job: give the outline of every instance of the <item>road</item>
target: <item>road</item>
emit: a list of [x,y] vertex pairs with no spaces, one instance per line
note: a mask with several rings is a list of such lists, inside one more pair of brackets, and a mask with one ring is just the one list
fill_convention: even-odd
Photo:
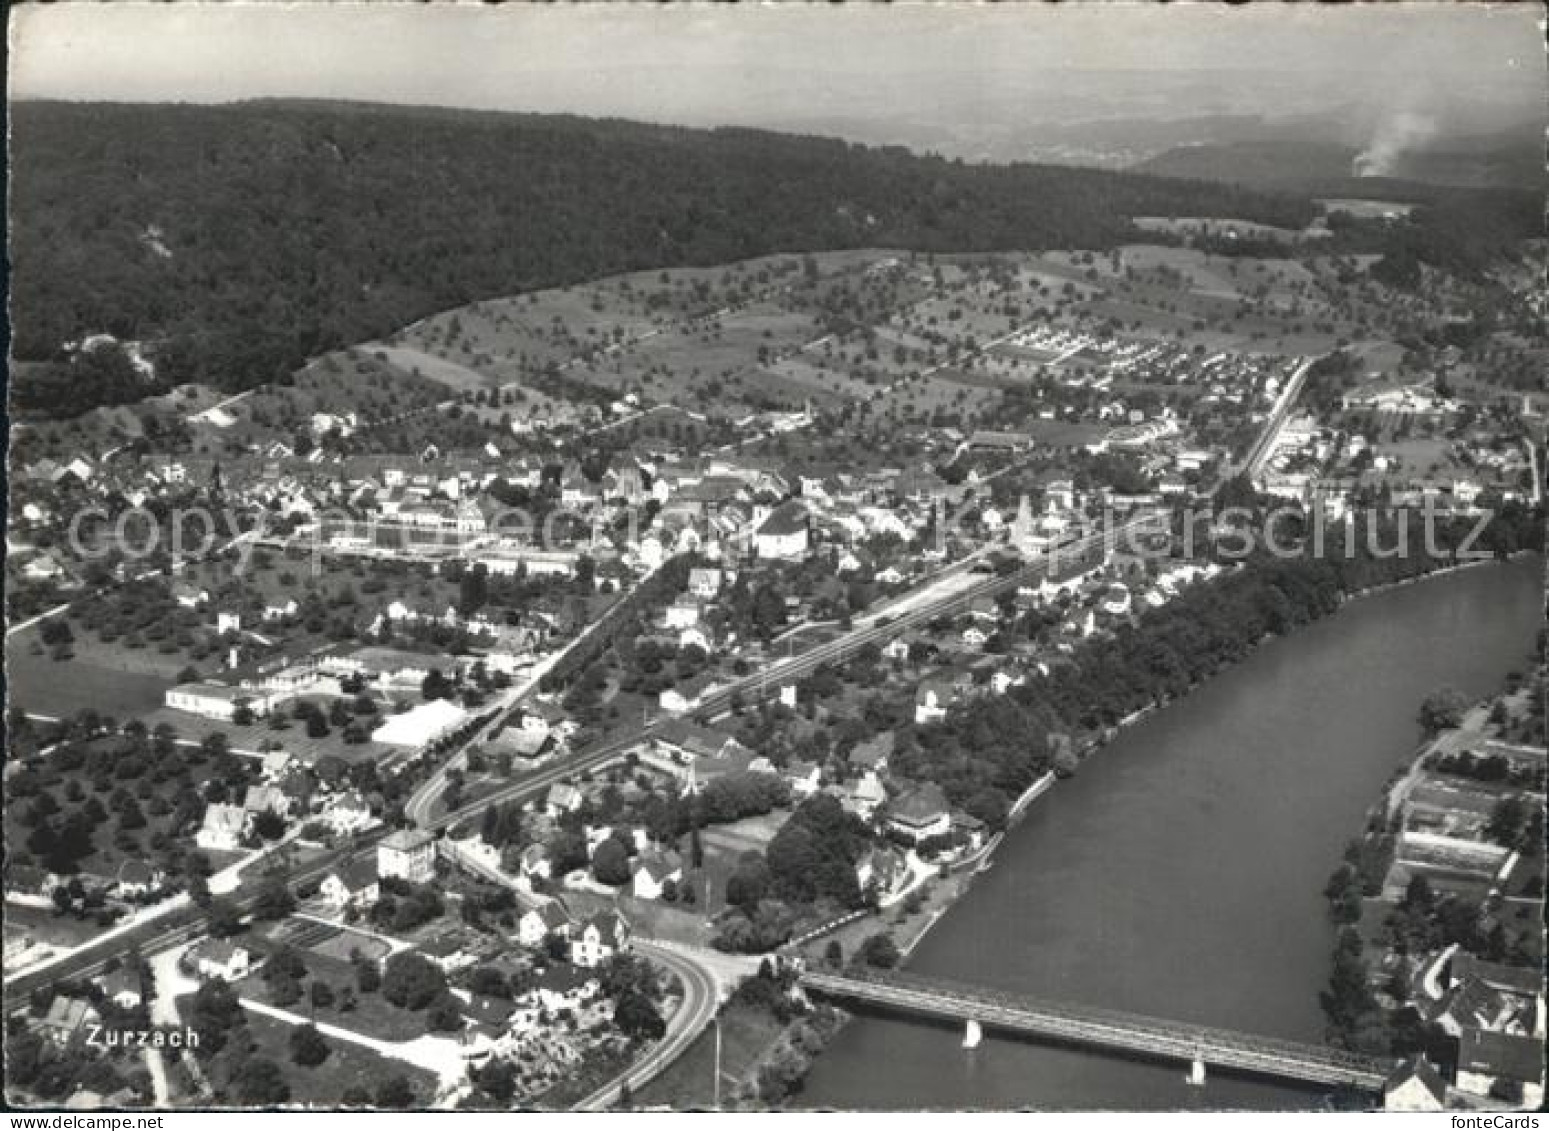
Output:
[[[134,949],[147,956],[203,937],[206,933],[204,908],[189,905],[121,933],[100,938],[59,961],[13,973],[7,971],[4,981],[6,1010],[11,1011],[25,1007],[28,993],[40,986],[60,981],[95,977],[102,972],[108,960]],[[358,835],[352,843],[329,850],[310,863],[289,873],[286,880],[294,886],[321,879],[345,858],[370,847],[393,830],[383,826]],[[242,916],[250,913],[258,895],[256,891],[227,900]]]
[[[406,816],[422,828],[431,828],[433,812],[446,787],[448,771],[464,764],[468,752],[474,745],[488,742],[499,732],[511,711],[537,689],[543,678],[571,651],[614,620],[628,600],[627,596],[614,604],[600,619],[586,627],[575,639],[537,663],[528,672],[524,682],[509,689],[497,701],[495,714],[488,725],[480,729],[447,758],[426,781],[416,788],[405,807]],[[646,584],[667,562],[641,576],[636,587]]]
[[1252,478],[1257,475],[1266,461],[1273,453],[1281,431],[1304,385],[1310,369],[1320,358],[1307,358],[1292,374],[1271,411],[1265,427],[1240,467],[1240,472]]
[[574,1105],[574,1111],[601,1111],[617,1104],[622,1085],[627,1081],[632,1091],[637,1091],[672,1063],[699,1035],[714,1018],[719,1006],[719,987],[713,972],[685,952],[638,938],[633,942],[635,951],[677,975],[684,989],[684,998],[680,1008],[668,1019],[666,1035],[640,1059],[614,1079]]

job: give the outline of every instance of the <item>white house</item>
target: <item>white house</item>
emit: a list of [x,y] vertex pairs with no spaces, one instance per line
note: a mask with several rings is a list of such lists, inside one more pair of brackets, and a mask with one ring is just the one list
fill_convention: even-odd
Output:
[[570,950],[571,960],[574,965],[589,969],[598,967],[616,954],[628,950],[630,945],[630,931],[628,923],[617,912],[607,911],[594,916],[586,921],[571,939]]
[[766,559],[787,560],[799,560],[807,556],[810,550],[809,516],[802,504],[793,500],[782,504],[770,513],[755,533],[755,546],[758,557]]
[[681,860],[676,852],[648,852],[640,854],[633,862],[632,891],[636,898],[654,900],[661,898],[667,883],[681,884],[683,877]]
[[914,843],[938,836],[946,835],[950,830],[950,807],[940,786],[934,783],[926,783],[899,797],[887,811],[887,823],[889,828]]
[[801,798],[810,797],[818,791],[822,783],[822,767],[818,763],[794,758],[787,764],[783,776],[790,786],[792,793]]
[[369,858],[359,858],[330,873],[320,885],[319,894],[331,906],[338,909],[352,908],[363,911],[374,905],[380,897],[380,887],[377,863]]
[[377,822],[366,800],[355,790],[329,798],[321,815],[322,819],[335,834],[342,836],[365,830]]
[[435,842],[427,832],[415,829],[399,829],[380,842],[377,851],[377,869],[381,877],[400,878],[411,883],[427,883],[434,879]]
[[189,953],[188,960],[196,975],[203,980],[219,978],[229,983],[234,983],[246,977],[252,970],[251,956],[246,948],[226,939],[208,939]]
[[569,937],[570,924],[564,909],[556,902],[550,901],[527,911],[519,918],[517,926],[519,943],[528,947],[537,947],[551,934]]
[[196,846],[202,849],[220,851],[235,851],[240,849],[248,818],[247,811],[241,806],[221,804],[207,804],[202,824],[195,837]]
[[1388,1078],[1384,1086],[1384,1110],[1400,1112],[1438,1112],[1444,1109],[1446,1094],[1446,1082],[1422,1053],[1420,1056],[1402,1061]]
[[693,568],[690,572],[688,582],[689,593],[702,600],[712,600],[718,595],[722,582],[722,570],[714,568]]
[[576,811],[584,802],[584,796],[576,786],[565,782],[557,782],[550,788],[545,801],[545,810],[552,819],[563,814]]

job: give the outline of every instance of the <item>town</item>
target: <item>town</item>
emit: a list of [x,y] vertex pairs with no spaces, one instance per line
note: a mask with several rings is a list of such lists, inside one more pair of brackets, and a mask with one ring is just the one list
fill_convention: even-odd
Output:
[[[1382,175],[1252,181],[975,161],[785,134],[353,103],[142,108],[185,159],[222,188],[178,186],[183,207],[114,213],[115,253],[168,288],[76,283],[36,249],[105,220],[61,221],[41,204],[60,169],[141,165],[110,139],[114,109],[45,100],[16,107],[39,157],[23,192],[23,300],[13,385],[6,566],[5,1097],[13,1106],[68,1109],[770,1110],[796,1106],[1061,1107],[1084,1080],[1061,1056],[1126,1063],[1113,1107],[1312,1107],[1467,1112],[1537,1109],[1544,1096],[1545,639],[1517,611],[1543,609],[1546,244],[1513,191]],[[986,1038],[1049,1056],[1037,1093],[980,1092],[971,1057]],[[470,215],[397,253],[402,196]],[[284,235],[207,261],[206,191],[213,223]],[[897,1046],[886,1096],[829,1064]],[[233,186],[270,165],[321,170],[311,187],[253,189]],[[507,191],[544,194],[554,213],[513,219]],[[1413,627],[1387,630],[1374,604],[1407,601]],[[292,264],[298,238],[348,249]],[[852,1037],[927,1018],[924,1036]],[[1468,208],[1484,216],[1475,245],[1456,232]],[[1434,677],[1424,703],[1385,709]]]

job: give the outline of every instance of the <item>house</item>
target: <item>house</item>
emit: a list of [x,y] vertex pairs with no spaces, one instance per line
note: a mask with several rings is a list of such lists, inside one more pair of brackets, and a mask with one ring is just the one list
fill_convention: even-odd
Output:
[[667,628],[686,628],[695,626],[700,622],[702,610],[701,602],[697,597],[683,596],[675,600],[665,611],[663,624]]
[[521,708],[520,726],[525,731],[547,737],[554,729],[565,721],[565,715],[562,709],[554,704],[534,700]]
[[321,815],[323,820],[335,834],[343,836],[361,831],[372,826],[376,821],[368,802],[360,793],[354,790],[329,798]]
[[170,591],[173,598],[178,605],[187,608],[196,608],[210,600],[209,590],[197,587],[186,582],[179,581],[173,584]]
[[710,672],[703,672],[698,675],[660,693],[659,704],[663,710],[676,715],[680,715],[697,708],[706,692],[715,684],[715,675]]
[[632,867],[632,892],[636,898],[654,900],[662,897],[667,884],[679,885],[683,880],[682,858],[674,851],[659,852],[647,850],[634,859]]
[[1385,1112],[1435,1112],[1444,1110],[1446,1083],[1433,1065],[1422,1055],[1402,1060],[1385,1081],[1383,1093]]
[[116,891],[121,896],[132,898],[147,895],[161,885],[164,873],[143,861],[133,860],[126,860],[119,867],[116,878]]
[[818,791],[822,784],[822,768],[818,763],[799,759],[792,759],[787,765],[782,776],[790,786],[792,793],[799,798],[810,797]]
[[987,828],[983,821],[962,810],[953,810],[950,815],[950,831],[973,851],[983,846]]
[[1460,1034],[1456,1078],[1456,1089],[1473,1096],[1505,1099],[1517,1106],[1532,1110],[1539,1109],[1543,1100],[1544,1058],[1545,1043],[1539,1038],[1468,1028]]
[[799,560],[806,557],[810,549],[809,517],[804,505],[792,499],[774,509],[755,532],[755,549],[758,557],[765,559],[788,560]]
[[989,634],[979,624],[971,624],[961,633],[961,640],[964,647],[976,650],[982,649],[990,638]]
[[916,696],[915,722],[918,726],[943,719],[949,707],[956,702],[958,691],[955,681],[941,676],[932,676],[922,681],[918,686]]
[[68,1045],[75,1039],[84,1025],[96,1015],[87,999],[57,995],[51,1002],[45,1015],[37,1021],[36,1028],[40,1035],[59,1046]]
[[545,810],[552,819],[566,813],[575,812],[584,804],[585,798],[581,791],[575,785],[565,782],[556,782],[549,790],[545,800]]
[[885,895],[896,887],[899,881],[908,871],[907,863],[898,849],[892,846],[869,848],[856,863],[855,868],[857,885],[863,893],[873,888],[878,895]]
[[550,901],[525,912],[518,921],[518,941],[526,947],[538,947],[551,933],[568,938],[570,931],[570,922],[564,909],[556,902]]
[[427,883],[434,879],[435,842],[427,832],[415,829],[398,829],[381,842],[377,849],[377,865],[379,875],[384,878],[400,878],[411,883]]
[[688,582],[688,590],[694,596],[702,600],[713,600],[719,593],[722,583],[722,570],[713,568],[693,568],[690,572]]
[[532,989],[516,1001],[518,1009],[526,1008],[554,1016],[562,1011],[575,1011],[596,997],[600,989],[597,978],[560,965],[552,965],[540,974]]
[[868,821],[880,805],[887,800],[886,791],[878,774],[872,771],[866,771],[841,799],[842,806],[848,811]]
[[141,1004],[144,999],[144,987],[139,972],[128,965],[120,965],[96,980],[106,998],[112,1001],[122,1009],[131,1009]]
[[[697,758],[721,759],[746,750],[735,738],[719,730],[684,719],[673,718],[663,721],[652,733],[651,747],[652,763],[658,765],[664,761],[684,767]],[[677,772],[670,765],[669,772]]]
[[223,851],[235,851],[240,849],[248,818],[247,811],[241,806],[218,804],[207,804],[202,824],[195,837],[196,846],[206,850]]
[[629,949],[630,941],[630,926],[617,912],[607,911],[598,914],[587,920],[571,939],[570,952],[571,962],[576,966],[592,970],[601,965],[616,954]]
[[295,760],[291,755],[282,750],[268,752],[262,757],[260,774],[266,781],[275,782],[286,774],[290,769]]
[[250,951],[228,939],[207,939],[188,952],[186,960],[194,973],[202,980],[219,978],[228,983],[234,983],[246,977],[253,968]]
[[380,896],[380,886],[377,862],[369,857],[362,857],[351,861],[328,875],[320,885],[319,893],[330,906],[341,910],[349,908],[359,911],[367,910],[376,903]]
[[466,940],[460,931],[449,929],[420,944],[419,950],[446,974],[451,974],[478,964],[479,956]]
[[1430,1019],[1450,1036],[1459,1037],[1466,1028],[1479,1028],[1489,1030],[1501,1030],[1515,1011],[1513,1003],[1504,995],[1474,976],[1469,975],[1450,988],[1444,998],[1440,1009]]
[[280,790],[270,785],[252,785],[247,788],[244,795],[243,809],[250,814],[256,815],[265,812],[271,812],[283,818],[289,816],[291,804],[290,799]]
[[283,604],[270,604],[265,606],[262,616],[265,621],[281,620],[293,617],[298,613],[299,607],[295,599],[287,599]]
[[896,800],[890,807],[887,814],[888,828],[913,843],[950,833],[950,807],[940,786],[932,782],[918,786]]

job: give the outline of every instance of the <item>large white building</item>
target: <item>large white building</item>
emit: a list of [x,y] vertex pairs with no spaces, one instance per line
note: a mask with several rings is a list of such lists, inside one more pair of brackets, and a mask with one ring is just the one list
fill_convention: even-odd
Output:
[[413,829],[400,829],[389,835],[377,847],[377,872],[382,878],[399,878],[411,883],[428,883],[434,878],[435,842],[427,832]]
[[371,740],[381,744],[411,748],[421,748],[454,731],[467,719],[469,713],[450,701],[438,699],[417,706],[402,714],[389,716],[386,722],[372,733]]
[[773,510],[759,527],[755,535],[755,544],[758,557],[766,559],[798,560],[806,557],[810,549],[809,519],[806,510],[799,502],[789,501]]
[[178,685],[167,690],[164,697],[166,705],[174,709],[225,722],[232,721],[238,707],[244,704],[256,714],[266,713],[288,697],[276,691],[232,686],[202,681]]

